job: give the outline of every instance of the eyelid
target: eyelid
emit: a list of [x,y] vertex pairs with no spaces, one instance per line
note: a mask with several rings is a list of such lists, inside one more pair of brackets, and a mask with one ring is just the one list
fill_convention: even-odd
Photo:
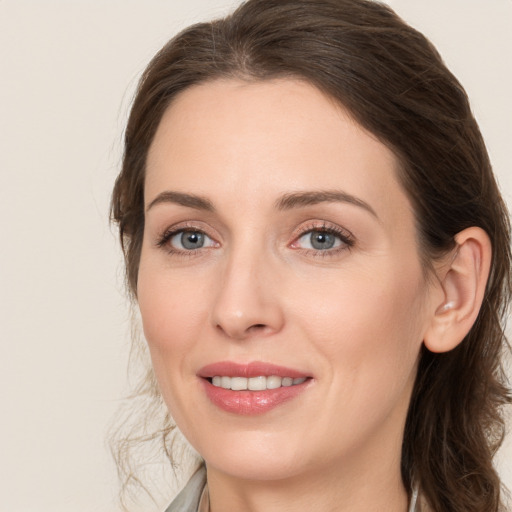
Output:
[[[160,248],[165,248],[171,253],[191,255],[198,251],[218,246],[219,244],[215,237],[209,232],[211,231],[204,226],[199,222],[188,221],[184,222],[181,222],[168,227],[157,235],[155,242],[155,245]],[[169,246],[169,243],[173,237],[184,232],[196,232],[204,234],[207,237],[214,242],[214,244],[196,249],[181,249]]]
[[[202,231],[196,230],[185,229],[181,229],[171,234],[167,242],[172,249],[181,252],[185,252],[189,253],[197,250],[210,248],[216,245],[215,241],[208,235]],[[192,249],[184,247],[182,241],[183,236],[189,234],[198,234],[201,236],[204,243],[202,246]],[[183,247],[176,247],[176,241],[180,245]]]
[[[310,220],[301,224],[292,234],[292,242],[287,245],[293,249],[305,253],[325,256],[334,255],[340,252],[351,249],[355,244],[356,240],[351,232],[337,224],[322,220]],[[205,250],[221,246],[216,236],[211,234],[212,230],[199,221],[186,221],[169,226],[158,235],[155,241],[155,245],[160,248],[163,248],[174,254],[191,256],[200,251]],[[329,249],[317,249],[303,248],[297,245],[300,238],[312,231],[330,233],[341,240],[341,246],[337,246]],[[181,249],[173,247],[169,247],[169,241],[180,232],[200,232],[213,241],[213,244],[195,249]]]
[[[333,254],[353,247],[355,243],[355,238],[351,232],[344,228],[336,224],[325,221],[319,221],[313,220],[301,225],[298,229],[294,231],[292,243],[289,245],[294,249],[307,252],[325,255]],[[334,248],[322,250],[314,249],[305,249],[295,245],[302,237],[311,232],[316,232],[314,231],[332,234],[340,239],[343,245]]]

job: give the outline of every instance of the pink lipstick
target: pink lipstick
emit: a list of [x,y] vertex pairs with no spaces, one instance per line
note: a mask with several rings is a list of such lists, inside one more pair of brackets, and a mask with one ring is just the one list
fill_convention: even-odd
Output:
[[262,362],[253,362],[246,364],[242,364],[226,361],[208,365],[202,368],[198,373],[207,396],[213,404],[228,412],[243,415],[255,415],[262,414],[294,398],[306,390],[312,379],[310,375],[297,370]]

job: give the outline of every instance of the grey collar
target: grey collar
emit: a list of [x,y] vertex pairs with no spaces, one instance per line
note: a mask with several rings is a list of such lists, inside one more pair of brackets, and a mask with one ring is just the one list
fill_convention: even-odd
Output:
[[416,512],[416,508],[418,499],[418,488],[415,484],[411,497],[411,501],[409,507],[409,512]]
[[201,465],[197,471],[195,472],[181,492],[175,498],[165,512],[197,512],[202,491],[206,483],[206,470],[204,465]]
[[[206,483],[206,470],[204,465],[201,465],[197,471],[192,476],[185,487],[176,497],[165,512],[197,512],[202,492]],[[409,512],[416,512],[418,497],[418,487],[414,486],[409,507]]]

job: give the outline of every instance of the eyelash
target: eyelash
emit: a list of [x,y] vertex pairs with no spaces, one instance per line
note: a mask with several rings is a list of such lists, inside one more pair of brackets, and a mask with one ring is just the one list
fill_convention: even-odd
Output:
[[315,222],[308,225],[300,227],[300,229],[294,236],[294,242],[292,242],[291,246],[298,242],[301,238],[310,233],[315,233],[313,232],[328,234],[335,236],[341,241],[341,246],[334,248],[324,250],[314,249],[302,249],[298,246],[296,249],[310,256],[323,258],[336,256],[346,250],[351,250],[355,244],[355,239],[351,233],[335,225],[328,224],[324,222],[320,225]]
[[[347,231],[335,226],[323,222],[321,225],[314,223],[300,228],[293,236],[293,241],[290,245],[294,249],[315,257],[328,257],[337,255],[346,250],[351,250],[355,243],[353,235]],[[196,249],[186,250],[176,249],[169,244],[170,240],[175,236],[181,233],[192,232],[201,233],[213,240],[204,230],[192,224],[188,224],[168,229],[157,239],[156,246],[163,249],[165,248],[169,254],[187,257],[192,257],[202,250],[209,248],[203,247]],[[316,249],[302,249],[299,247],[293,247],[301,238],[308,234],[314,232],[323,233],[332,235],[338,238],[341,242],[341,246],[334,248],[324,250]]]
[[206,248],[202,247],[198,249],[184,250],[176,249],[169,244],[171,239],[178,234],[187,232],[192,233],[201,233],[207,236],[213,240],[204,230],[192,224],[186,224],[173,227],[168,229],[158,238],[156,243],[157,247],[165,249],[169,254],[186,257],[191,257]]

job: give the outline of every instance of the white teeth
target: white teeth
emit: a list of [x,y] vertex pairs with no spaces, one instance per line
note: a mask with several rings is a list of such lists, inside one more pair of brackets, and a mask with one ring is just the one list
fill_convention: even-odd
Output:
[[234,390],[245,390],[247,389],[248,379],[243,377],[232,377],[231,380],[231,389]]
[[271,376],[260,376],[248,378],[242,377],[214,376],[211,383],[215,386],[238,391],[243,390],[249,390],[254,391],[270,389],[276,389],[282,387],[287,387],[300,384],[306,381],[306,377],[298,378]]
[[282,382],[282,378],[277,376],[271,376],[267,377],[267,389],[276,389],[280,387]]
[[231,378],[226,376],[222,376],[220,386],[225,389],[231,389]]
[[267,378],[264,376],[259,376],[257,377],[253,377],[248,379],[248,389],[256,391],[257,390],[263,390],[267,389]]

